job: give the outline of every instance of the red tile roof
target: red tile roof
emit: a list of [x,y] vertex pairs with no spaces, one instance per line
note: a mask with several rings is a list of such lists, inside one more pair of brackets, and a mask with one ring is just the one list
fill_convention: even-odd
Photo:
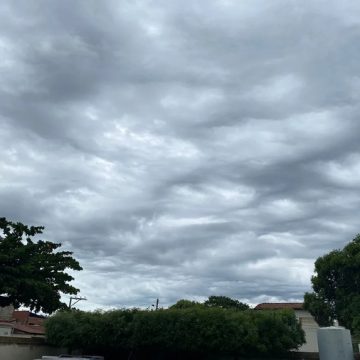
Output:
[[14,333],[23,333],[33,335],[45,335],[45,331],[44,326],[25,325],[14,322],[0,322],[0,325],[7,326],[13,328]]
[[12,317],[19,323],[26,324],[28,320],[29,316],[29,311],[25,311],[15,310]]
[[16,321],[17,322],[25,324],[31,323],[38,324],[42,323],[45,317],[29,312],[30,311],[15,310],[12,316]]
[[11,320],[4,320],[0,321],[0,324],[5,325],[11,326],[15,333],[23,333],[37,335],[45,335],[45,330],[43,325],[44,317],[36,314],[34,314],[28,311],[21,311],[17,310],[13,312]]
[[45,330],[44,326],[39,325],[35,326],[31,325],[13,324],[14,332],[18,333],[18,332],[36,335],[45,335]]
[[303,310],[303,303],[262,303],[260,304],[259,304],[253,309],[258,310],[271,310],[288,309],[299,310]]
[[44,318],[32,317],[31,315],[28,319],[28,324],[31,325],[42,325],[44,321]]

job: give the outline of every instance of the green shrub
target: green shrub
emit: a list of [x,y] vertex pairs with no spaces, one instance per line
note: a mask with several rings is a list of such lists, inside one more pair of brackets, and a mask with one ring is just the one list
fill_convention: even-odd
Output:
[[240,311],[226,309],[193,307],[185,309],[173,309],[153,311],[127,310],[119,310],[104,312],[82,312],[78,311],[60,312],[48,319],[46,323],[47,338],[49,343],[71,349],[81,349],[85,352],[95,352],[103,354],[118,354],[132,351],[138,353],[155,354],[162,353],[237,355],[273,355],[283,353],[296,348],[304,342],[304,334],[292,311],[256,311],[252,310]]

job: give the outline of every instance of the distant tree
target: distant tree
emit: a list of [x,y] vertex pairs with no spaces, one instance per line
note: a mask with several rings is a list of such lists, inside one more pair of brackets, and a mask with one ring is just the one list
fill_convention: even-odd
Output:
[[43,232],[44,227],[27,226],[19,222],[16,223],[6,220],[6,218],[0,218],[0,293],[3,305],[12,304],[17,308],[22,305],[36,311],[42,311],[46,313],[51,313],[58,309],[66,307],[65,303],[61,302],[61,293],[68,294],[76,294],[80,291],[68,283],[74,278],[65,272],[66,269],[78,270],[82,269],[78,262],[71,256],[73,252],[65,251],[55,251],[62,245],[60,244],[42,240],[32,241],[33,237]]
[[171,306],[170,305],[169,309],[183,309],[196,308],[203,307],[204,305],[198,302],[188,300],[184,299],[181,299]]
[[329,325],[334,319],[338,320],[340,324],[345,326],[355,332],[360,332],[360,235],[357,235],[354,239],[341,250],[335,250],[317,259],[315,263],[315,274],[311,279],[314,292],[305,294],[304,299],[305,308],[309,310],[314,316],[320,325]]
[[227,309],[245,310],[250,309],[248,305],[237,300],[229,297],[223,296],[211,296],[203,303],[207,307],[217,307]]

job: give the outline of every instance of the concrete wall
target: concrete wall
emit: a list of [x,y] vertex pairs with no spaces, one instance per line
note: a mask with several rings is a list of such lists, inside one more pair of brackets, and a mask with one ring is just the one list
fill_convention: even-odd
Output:
[[299,349],[300,352],[318,352],[317,331],[319,327],[315,320],[309,312],[304,310],[296,310],[295,313],[296,316],[300,322],[303,330],[304,330],[305,334],[306,343],[302,345]]
[[0,360],[33,360],[39,358],[44,355],[58,355],[62,353],[66,353],[66,350],[52,347],[46,344],[43,338],[24,337],[10,336],[0,336]]
[[14,310],[14,306],[12,305],[8,305],[10,306],[0,307],[0,320],[5,320],[7,321],[12,319],[13,314]]
[[11,325],[0,324],[0,336],[9,336],[13,333],[13,329]]

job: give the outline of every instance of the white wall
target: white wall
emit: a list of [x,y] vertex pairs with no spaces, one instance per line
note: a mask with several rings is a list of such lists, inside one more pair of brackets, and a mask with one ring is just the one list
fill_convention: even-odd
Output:
[[33,360],[37,358],[41,358],[42,355],[58,355],[62,353],[66,353],[66,350],[62,349],[55,348],[44,345],[17,344],[13,343],[14,344],[8,344],[0,343],[0,360]]
[[302,345],[299,349],[299,351],[304,352],[318,352],[317,331],[319,327],[315,320],[309,312],[304,310],[296,310],[295,313],[296,317],[298,318],[305,333],[306,343]]
[[13,331],[12,330],[12,326],[10,325],[0,325],[0,336],[9,336],[11,335]]

